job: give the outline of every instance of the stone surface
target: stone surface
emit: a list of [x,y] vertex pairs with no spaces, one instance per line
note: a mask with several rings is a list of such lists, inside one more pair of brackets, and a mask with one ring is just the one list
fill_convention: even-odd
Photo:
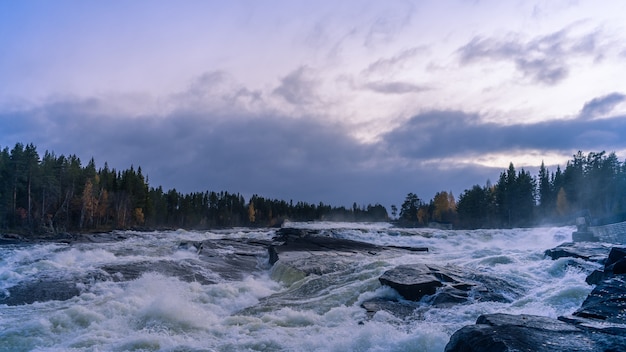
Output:
[[558,320],[546,317],[526,315],[490,314],[480,316],[475,324],[464,327],[453,334],[445,349],[446,352],[501,351],[535,351],[539,352],[568,351],[622,351],[626,349],[626,337],[609,334],[595,333]]
[[268,246],[269,262],[272,266],[279,261],[281,266],[287,266],[306,275],[314,274],[321,275],[344,269],[346,266],[364,256],[375,256],[394,251],[404,251],[423,252],[429,249],[421,247],[404,247],[380,246],[368,243],[333,237],[323,235],[317,231],[287,228],[283,228],[278,231],[273,244]]
[[504,280],[473,272],[463,268],[451,265],[443,266],[428,264],[415,264],[411,265],[402,265],[387,271],[379,278],[380,283],[393,288],[407,300],[418,301],[423,300],[431,305],[441,307],[464,303],[469,300],[480,301],[486,301],[509,302],[520,294],[519,288]]
[[548,249],[543,253],[554,260],[565,257],[576,258],[599,263],[604,263],[611,248],[603,244],[590,242],[567,242],[569,243],[564,243],[552,249]]

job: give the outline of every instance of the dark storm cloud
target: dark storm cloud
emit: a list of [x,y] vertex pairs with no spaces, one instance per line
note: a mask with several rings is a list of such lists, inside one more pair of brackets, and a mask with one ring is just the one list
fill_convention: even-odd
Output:
[[460,158],[469,158],[491,153],[502,153],[527,150],[557,151],[588,150],[597,151],[606,149],[611,150],[626,148],[626,140],[622,138],[626,131],[626,115],[597,120],[577,119],[544,121],[536,123],[507,125],[485,122],[481,122],[480,116],[459,111],[431,111],[414,116],[403,125],[385,135],[384,140],[390,150],[409,159],[424,160],[455,157]]
[[[163,117],[145,116],[141,117],[109,116],[95,113],[100,106],[96,99],[88,102],[78,100],[51,104],[37,109],[8,114],[0,114],[2,125],[11,125],[9,121],[20,121],[8,136],[6,130],[0,131],[1,147],[11,147],[15,142],[36,143],[41,154],[46,148],[60,154],[76,154],[86,163],[92,156],[101,167],[106,160],[112,168],[124,169],[131,165],[140,166],[150,179],[150,183],[187,192],[209,190],[228,190],[249,195],[256,193],[270,197],[317,202],[321,201],[341,204],[352,201],[363,202],[385,201],[387,196],[377,185],[384,183],[381,175],[367,165],[376,154],[375,147],[362,146],[341,128],[322,124],[312,119],[295,119],[282,116],[251,116],[239,115],[217,116],[176,112]],[[48,126],[42,130],[36,126]]]
[[618,104],[626,100],[626,95],[619,93],[612,93],[605,96],[599,97],[592,100],[584,104],[580,114],[580,118],[592,118],[604,115],[611,112],[615,107]]
[[469,64],[485,60],[512,62],[520,73],[534,82],[550,85],[556,84],[567,78],[570,70],[569,59],[579,56],[588,56],[597,59],[602,57],[604,49],[598,44],[601,32],[596,31],[580,36],[569,35],[571,29],[567,28],[551,34],[537,37],[529,41],[525,41],[518,37],[513,35],[503,38],[496,38],[474,37],[470,42],[458,49],[457,53],[462,64]]
[[[105,103],[96,99],[69,99],[26,110],[0,113],[0,124],[11,127],[0,130],[1,147],[11,147],[15,142],[34,143],[42,154],[47,149],[60,154],[77,154],[85,163],[93,156],[100,167],[107,161],[110,167],[122,169],[141,166],[153,186],[162,185],[165,189],[174,188],[180,191],[228,190],[249,196],[255,193],[268,197],[345,205],[380,202],[386,205],[400,203],[407,192],[414,192],[427,200],[440,190],[452,191],[457,195],[464,189],[496,177],[500,170],[467,163],[457,164],[439,162],[442,158],[471,159],[485,154],[532,149],[572,152],[580,149],[594,151],[625,148],[626,116],[592,120],[584,118],[553,121],[522,125],[503,125],[482,122],[480,115],[457,111],[433,111],[417,115],[401,126],[383,136],[382,142],[364,145],[351,137],[349,131],[338,125],[330,125],[313,118],[293,118],[277,114],[254,114],[220,110],[201,114],[178,110],[164,116],[125,116],[106,112]],[[620,94],[615,93],[588,101],[583,111],[599,111],[619,100]]]

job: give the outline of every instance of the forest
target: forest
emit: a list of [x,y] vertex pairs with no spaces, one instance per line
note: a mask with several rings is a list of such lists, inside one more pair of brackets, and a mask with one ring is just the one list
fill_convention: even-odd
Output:
[[158,229],[171,228],[202,229],[245,226],[259,227],[278,226],[285,220],[298,221],[328,220],[333,221],[394,221],[401,226],[442,226],[458,228],[501,228],[534,226],[544,224],[571,224],[577,216],[586,216],[597,221],[611,222],[624,220],[626,209],[626,163],[620,163],[614,153],[592,152],[586,155],[578,151],[563,169],[549,170],[542,164],[537,177],[522,169],[517,171],[513,164],[503,171],[496,184],[475,185],[461,194],[457,201],[451,192],[438,192],[429,202],[425,202],[412,192],[407,195],[399,209],[392,204],[390,217],[385,206],[379,204],[360,206],[355,203],[349,207],[270,199],[254,195],[247,200],[239,193],[207,191],[182,194],[175,189],[165,191],[161,186],[151,187],[140,167],[121,170],[110,168],[106,162],[103,167],[97,168],[93,157],[85,166],[76,155],[58,156],[48,150],[41,157],[35,145],[18,143],[11,149],[6,147],[0,151],[0,232],[12,232],[24,235],[51,235],[68,232],[110,231],[116,229]]
[[385,221],[389,219],[386,208],[380,204],[359,206],[355,202],[351,208],[335,207],[321,203],[317,204],[270,199],[254,195],[247,200],[241,195],[236,193],[207,191],[184,194],[173,189],[165,191],[160,187],[150,187],[147,177],[143,175],[141,167],[118,170],[110,168],[106,162],[102,168],[97,169],[93,157],[85,166],[76,155],[58,156],[48,150],[41,157],[33,144],[24,145],[18,142],[12,149],[6,147],[0,151],[0,231],[41,235],[72,232],[107,231],[118,229],[153,229],[172,228],[201,229],[243,226],[278,226],[286,219],[294,221],[331,220],[340,221]]

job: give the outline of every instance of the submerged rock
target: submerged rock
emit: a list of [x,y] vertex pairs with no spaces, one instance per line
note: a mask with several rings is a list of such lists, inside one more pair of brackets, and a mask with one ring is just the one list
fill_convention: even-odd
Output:
[[407,300],[419,301],[428,296],[425,301],[434,306],[447,306],[464,303],[470,300],[481,301],[511,302],[513,298],[518,297],[520,293],[520,289],[514,285],[504,280],[473,272],[464,268],[450,265],[443,266],[428,264],[414,264],[412,265],[402,265],[387,271],[379,278],[380,283],[393,288]]

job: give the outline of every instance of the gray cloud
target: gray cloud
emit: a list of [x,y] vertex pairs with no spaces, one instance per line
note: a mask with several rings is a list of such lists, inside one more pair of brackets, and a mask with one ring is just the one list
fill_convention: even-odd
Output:
[[570,27],[547,35],[537,37],[529,41],[525,41],[514,35],[510,35],[506,38],[495,38],[475,37],[468,43],[457,50],[461,64],[469,64],[485,60],[500,61],[511,61],[522,75],[537,83],[552,85],[559,83],[569,75],[569,61],[572,57],[581,56],[590,56],[596,59],[601,58],[604,54],[604,49],[598,44],[601,34],[599,30],[580,36],[570,35]]
[[480,116],[459,111],[431,111],[414,116],[403,125],[385,135],[384,140],[388,149],[406,158],[418,160],[426,160],[442,158],[469,158],[491,153],[502,153],[529,150],[537,150],[563,152],[569,152],[579,150],[588,150],[592,151],[621,149],[626,148],[626,141],[622,137],[626,132],[626,116],[619,116],[598,120],[575,119],[571,120],[554,120],[530,124],[505,125],[481,122]]
[[305,66],[301,66],[281,79],[281,83],[274,91],[274,93],[280,96],[290,103],[296,105],[308,105],[317,101],[317,95],[316,90],[318,82],[312,77],[311,70]]
[[[106,113],[105,102],[97,99],[66,99],[30,109],[0,113],[0,124],[7,127],[0,130],[0,144],[10,147],[16,142],[35,143],[41,153],[47,149],[60,154],[76,154],[85,162],[93,156],[100,167],[105,162],[118,169],[141,166],[153,186],[160,185],[185,192],[211,190],[228,190],[249,196],[255,193],[268,197],[345,205],[381,202],[386,205],[398,204],[409,191],[427,199],[442,190],[451,190],[457,195],[474,184],[482,184],[488,179],[494,180],[501,170],[467,163],[460,165],[438,164],[437,160],[444,158],[471,159],[484,154],[534,149],[571,153],[579,149],[593,151],[625,148],[626,116],[593,120],[587,119],[561,120],[522,125],[502,125],[482,122],[480,115],[457,111],[432,111],[419,114],[385,135],[379,143],[363,144],[351,137],[349,131],[340,126],[325,124],[313,118],[296,119],[278,114],[253,114],[237,109],[229,114],[223,112],[191,113],[186,110],[177,110],[165,116],[126,116]],[[590,100],[583,110],[596,111],[614,103],[619,93]]]
[[382,73],[385,74],[395,69],[402,68],[405,64],[418,55],[427,51],[427,48],[423,46],[406,49],[400,52],[392,57],[388,58],[381,58],[374,62],[370,64],[367,68],[362,71],[362,74],[367,75],[378,73]]
[[588,119],[596,117],[610,113],[614,109],[616,105],[626,100],[626,95],[619,93],[615,92],[604,96],[595,98],[590,101],[585,103],[580,113],[580,118]]
[[412,84],[413,83],[395,81],[393,82],[375,81],[377,82],[371,82],[364,85],[365,88],[379,93],[388,94],[397,94],[416,93],[431,89],[429,87]]

